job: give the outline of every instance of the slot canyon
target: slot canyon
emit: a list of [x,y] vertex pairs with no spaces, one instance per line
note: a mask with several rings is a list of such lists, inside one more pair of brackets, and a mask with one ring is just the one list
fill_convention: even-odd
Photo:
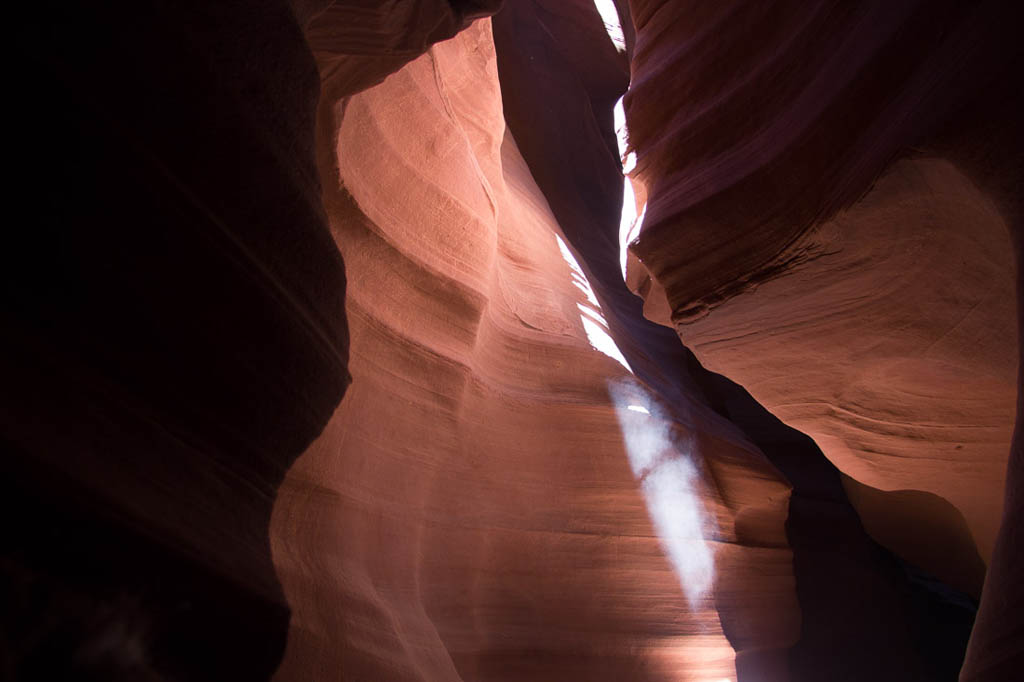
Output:
[[1024,678],[1024,402],[1020,390],[1024,289],[1023,7],[1007,0],[133,0],[13,8],[12,191],[4,283],[1,436],[4,469],[0,679],[37,681],[668,682],[1008,682]]

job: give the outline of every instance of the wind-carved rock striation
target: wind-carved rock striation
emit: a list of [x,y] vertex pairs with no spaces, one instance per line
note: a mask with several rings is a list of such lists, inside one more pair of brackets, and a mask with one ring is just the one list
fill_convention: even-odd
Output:
[[[2,437],[6,478],[0,676],[13,679],[308,680],[746,682],[1008,680],[1020,669],[1022,505],[1019,366],[1021,215],[1017,17],[996,2],[865,2],[692,3],[681,0],[616,0],[599,11],[590,0],[325,0],[153,3],[143,1],[19,10],[15,167],[28,182],[15,198],[33,209],[5,272]],[[622,96],[636,167],[629,180],[644,216],[624,280],[619,266],[623,179],[614,111]],[[604,32],[616,12],[623,25],[618,46]]]
[[630,286],[644,297],[646,316],[674,329],[704,364],[744,385],[757,400],[788,424],[810,435],[844,474],[851,497],[874,536],[911,563],[977,597],[983,580],[982,561],[991,567],[963,680],[1004,680],[1022,656],[1022,619],[1008,615],[1023,593],[1009,577],[1023,570],[1019,538],[1019,441],[1006,468],[1019,398],[1019,255],[1021,229],[1020,42],[1009,27],[1020,22],[1018,10],[1003,3],[924,2],[712,4],[665,0],[632,0],[637,36],[626,112],[637,163],[635,179],[648,196],[646,220],[632,250]]
[[[353,386],[322,435],[293,467],[279,494],[272,531],[275,561],[293,612],[288,649],[277,679],[309,679],[324,670],[342,670],[355,679],[501,680],[562,678],[664,680],[693,675],[711,680],[735,677],[734,651],[721,626],[720,608],[747,620],[748,639],[762,649],[783,650],[796,638],[799,619],[784,531],[789,486],[740,431],[697,401],[665,409],[628,371],[589,344],[578,305],[587,301],[558,245],[560,227],[506,126],[490,22],[482,19],[447,43],[440,43],[375,87],[341,101],[321,101],[319,145],[327,215],[348,269]],[[620,431],[623,410],[609,396],[608,381],[620,381],[652,414],[629,413],[673,434],[651,454],[693,463],[691,511],[704,519],[697,532],[675,538],[681,547],[706,548],[716,570],[712,588],[688,597],[676,565],[667,557]],[[738,517],[758,519],[737,527]]]

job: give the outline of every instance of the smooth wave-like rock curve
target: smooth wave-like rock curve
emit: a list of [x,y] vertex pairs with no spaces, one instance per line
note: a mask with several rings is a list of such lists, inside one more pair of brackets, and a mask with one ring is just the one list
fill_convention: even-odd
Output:
[[[997,680],[1020,659],[1023,621],[1009,614],[1024,596],[1008,576],[1021,571],[1017,468],[1010,444],[1019,392],[1019,287],[1015,287],[1015,253],[1020,254],[1021,96],[1016,84],[1022,45],[1010,27],[1020,23],[1019,8],[999,2],[961,3],[935,2],[707,4],[670,0],[632,0],[637,32],[631,91],[625,100],[632,146],[638,157],[635,178],[648,196],[646,221],[633,249],[629,284],[644,297],[647,316],[675,329],[703,362],[736,380],[787,422],[812,435],[841,470],[874,489],[931,493],[956,511],[921,529],[935,545],[962,547],[965,524],[981,557],[992,564],[963,678]],[[887,533],[886,543],[935,574],[968,584],[961,557],[916,552],[911,534]],[[860,496],[866,513],[902,514],[903,526],[924,510],[896,496]]]
[[[331,225],[349,272],[353,386],[323,434],[292,468],[277,500],[272,534],[275,562],[293,611],[288,650],[277,680],[308,679],[337,670],[354,679],[425,680],[614,679],[657,680],[734,678],[734,653],[720,626],[719,608],[747,614],[749,648],[784,649],[796,637],[798,621],[789,553],[783,531],[789,487],[744,436],[704,407],[682,422],[671,411],[664,417],[682,456],[698,473],[689,512],[705,517],[701,535],[678,540],[710,548],[720,580],[694,603],[664,547],[633,469],[607,381],[626,381],[639,400],[645,394],[620,365],[589,345],[578,305],[586,300],[557,244],[558,224],[505,126],[489,20],[482,20],[362,94],[321,105],[325,198]],[[737,535],[754,533],[759,542],[745,545]]]
[[[896,164],[864,199],[816,232],[811,240],[822,255],[744,295],[726,301],[705,318],[679,327],[679,335],[711,369],[744,382],[759,401],[784,421],[812,437],[844,473],[862,483],[884,490],[922,490],[951,502],[965,518],[983,559],[990,557],[1002,510],[1001,497],[1014,416],[1016,363],[1015,296],[1012,279],[1013,249],[1007,229],[993,206],[949,163],[923,159]],[[942,565],[922,567],[942,575]],[[949,542],[940,534],[931,540],[941,545]]]
[[[740,680],[780,679],[792,674],[794,679],[880,679],[898,669],[905,675],[940,676],[959,666],[971,620],[969,609],[940,606],[909,583],[907,577],[867,538],[847,500],[836,471],[806,439],[766,416],[742,389],[704,371],[672,333],[643,319],[640,302],[626,290],[619,272],[617,234],[621,176],[617,161],[604,151],[613,135],[611,105],[626,86],[610,40],[601,40],[601,21],[589,3],[580,3],[577,14],[565,14],[561,3],[508,4],[494,19],[506,119],[567,238],[579,252],[616,341],[636,372],[672,405],[712,405],[752,438],[794,486],[788,511],[787,538],[794,551],[794,570],[802,620],[800,640],[789,648],[766,648],[760,628],[771,623],[753,615],[758,609],[733,606],[756,603],[756,582],[748,582],[742,571],[721,573],[720,592],[737,598],[718,602],[724,630],[737,652],[737,672]],[[743,475],[731,471],[718,479],[725,486]],[[755,526],[741,542],[758,544]],[[610,92],[594,83],[616,84]],[[753,522],[756,512],[743,517]],[[845,614],[839,623],[833,614]]]
[[[989,507],[967,494],[953,506],[937,495],[846,482],[810,440],[783,426],[735,384],[703,370],[671,329],[652,323],[619,276],[616,236],[621,184],[610,112],[627,83],[628,57],[642,71],[657,51],[664,12],[649,17],[638,36],[626,25],[623,55],[608,42],[595,7],[585,0],[512,1],[492,22],[471,20],[498,7],[492,0],[165,2],[16,8],[14,168],[22,179],[11,205],[30,209],[5,250],[0,420],[4,472],[0,676],[5,679],[267,679],[458,680],[588,679],[719,682],[951,679],[961,657],[971,604],[870,541],[847,498],[859,504],[867,525],[901,510],[901,525],[886,524],[883,542],[966,580],[978,566],[907,548],[955,528],[956,550],[969,549]],[[904,275],[946,303],[950,327],[900,379],[931,380],[936,356],[950,367],[971,344],[992,365],[954,373],[977,402],[964,416],[979,445],[998,437],[980,417],[1017,363],[977,327],[998,327],[1009,297],[998,286],[978,300],[949,297],[959,281],[984,281],[1009,261],[997,226],[1020,224],[1006,202],[1017,183],[1003,152],[973,142],[1004,137],[1015,121],[1007,117],[978,139],[946,133],[945,149],[893,166],[871,193],[830,222],[869,242],[874,216],[928,214],[935,244],[883,253],[896,283]],[[1013,666],[1019,631],[1019,434],[966,679],[993,681]],[[859,271],[829,250],[788,276],[809,275],[828,303],[841,299],[825,280]],[[985,16],[983,6],[937,5],[947,18]],[[908,4],[873,10],[883,34]],[[942,220],[977,223],[979,239],[966,240]],[[963,476],[972,487],[989,474],[979,456]],[[950,420],[920,434],[937,443],[957,425]],[[930,483],[956,496],[936,467],[922,467]],[[927,46],[931,36],[925,10],[910,13]],[[697,329],[738,305],[738,297],[715,308]],[[764,294],[786,279],[756,278]],[[928,324],[888,332],[930,334]]]

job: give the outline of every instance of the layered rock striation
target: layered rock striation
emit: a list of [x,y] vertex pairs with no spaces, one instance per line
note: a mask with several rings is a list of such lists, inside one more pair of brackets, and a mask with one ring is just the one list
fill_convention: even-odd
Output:
[[[982,580],[981,606],[962,680],[1006,680],[1020,653],[1020,441],[1009,457],[1006,505],[1000,504],[1018,362],[1012,251],[1020,246],[1019,167],[1013,24],[997,3],[775,3],[763,6],[615,0],[625,36],[616,50],[590,0],[423,0],[395,3],[261,0],[255,3],[125,3],[18,11],[23,101],[14,147],[30,214],[5,272],[2,434],[5,463],[2,676],[16,679],[553,680],[955,680]],[[618,270],[622,179],[612,108],[626,90],[636,194],[648,212],[631,257],[630,291]]]
[[[483,20],[400,70],[376,87],[341,101],[321,102],[321,166],[331,227],[348,267],[353,387],[321,436],[294,466],[279,494],[272,531],[275,561],[293,610],[289,647],[277,679],[306,679],[339,669],[356,679],[622,679],[733,678],[735,652],[723,632],[719,610],[745,611],[751,648],[784,649],[798,634],[790,555],[783,532],[789,487],[753,445],[724,420],[696,402],[681,416],[615,361],[590,345],[582,317],[600,318],[559,246],[561,229],[505,124],[490,22]],[[691,553],[714,558],[703,589],[688,594],[678,566],[668,557],[638,476],[619,423],[634,416],[653,431],[672,434],[657,450],[632,456],[666,457],[693,467],[690,494],[679,491],[680,513],[704,520],[674,538]],[[653,414],[632,413],[609,397],[610,380]],[[718,469],[734,472],[726,488],[703,460],[715,452]]]
[[1013,274],[1020,235],[1020,95],[1012,83],[1021,60],[1019,43],[1008,28],[1020,18],[1004,3],[776,3],[753,6],[637,0],[631,4],[637,30],[632,82],[626,108],[637,165],[635,177],[649,199],[629,278],[633,289],[644,296],[646,316],[674,329],[702,362],[744,385],[758,401],[789,424],[811,435],[845,475],[851,496],[874,535],[916,565],[977,596],[981,585],[981,562],[991,563],[974,644],[986,652],[969,659],[963,679],[1000,679],[1020,656],[1020,624],[1007,617],[1008,604],[1021,603],[1018,589],[1004,581],[1022,565],[1014,540],[1017,506],[1003,507],[1004,482],[1011,504],[1020,482],[1006,476],[1019,384],[1019,291]]

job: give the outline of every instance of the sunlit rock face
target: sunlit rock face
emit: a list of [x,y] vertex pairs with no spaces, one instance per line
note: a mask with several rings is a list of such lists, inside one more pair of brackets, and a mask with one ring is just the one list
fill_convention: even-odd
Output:
[[790,555],[784,532],[790,486],[742,434],[697,401],[667,406],[616,360],[592,345],[585,324],[608,325],[571,253],[559,245],[560,228],[505,125],[490,21],[484,19],[366,91],[345,100],[320,102],[320,141],[327,216],[348,268],[353,387],[321,436],[293,467],[278,496],[271,533],[275,563],[293,612],[286,655],[277,680],[315,679],[339,670],[353,679],[480,680],[565,679],[620,680],[736,679],[735,650],[723,632],[722,614],[744,625],[738,643],[781,657],[800,632]]
[[[1006,478],[1018,393],[1018,318],[1020,305],[1014,253],[1020,242],[1020,94],[1016,84],[1021,44],[1006,26],[1018,24],[1017,10],[1000,3],[887,2],[883,3],[692,3],[675,0],[632,0],[637,36],[626,113],[638,167],[634,175],[648,199],[645,223],[632,247],[630,286],[645,298],[645,315],[677,331],[702,362],[745,386],[768,410],[812,437],[848,478],[847,489],[878,539],[920,567],[977,596],[981,583],[980,561],[992,564],[973,645],[1000,641],[969,661],[963,679],[999,679],[1021,655],[1019,619],[1008,618],[1008,603],[1021,604],[1021,594],[1007,576],[1020,571],[1018,479]],[[1003,633],[986,641],[998,620]]]

